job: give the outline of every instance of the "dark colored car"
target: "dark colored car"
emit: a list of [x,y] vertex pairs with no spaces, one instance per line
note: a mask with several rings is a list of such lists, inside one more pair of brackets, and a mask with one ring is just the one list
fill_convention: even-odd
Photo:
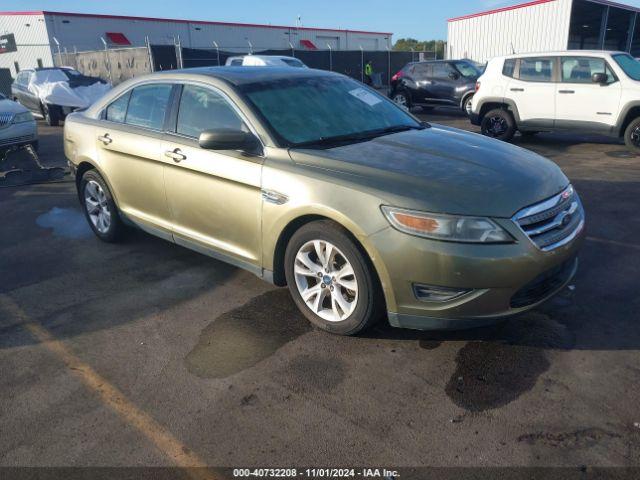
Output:
[[80,87],[87,87],[97,83],[106,84],[104,80],[97,77],[86,76],[71,68],[54,68],[43,68],[29,69],[20,71],[11,87],[11,95],[13,100],[18,102],[35,114],[42,115],[50,126],[57,126],[68,114],[82,106],[78,104],[74,105],[62,105],[43,101],[32,86],[41,84],[43,79],[51,81],[62,81],[67,82],[70,90]]
[[437,61],[413,62],[408,64],[392,77],[390,98],[399,105],[408,108],[418,106],[428,109],[438,106],[460,107],[465,112],[469,111],[477,80],[481,73],[480,69],[472,62],[468,60],[441,60]]

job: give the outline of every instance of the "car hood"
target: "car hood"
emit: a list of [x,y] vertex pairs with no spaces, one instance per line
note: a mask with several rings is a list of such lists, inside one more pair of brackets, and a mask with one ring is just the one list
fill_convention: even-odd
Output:
[[556,164],[528,150],[476,134],[440,125],[422,130],[413,130],[380,137],[365,142],[325,149],[290,149],[290,156],[298,164],[325,170],[337,182],[349,184],[356,188],[373,190],[385,203],[395,206],[445,213],[509,218],[521,209],[552,196],[568,185],[568,180]]
[[27,111],[27,109],[18,103],[8,99],[0,100],[0,114],[5,113],[9,113],[13,114],[22,113]]

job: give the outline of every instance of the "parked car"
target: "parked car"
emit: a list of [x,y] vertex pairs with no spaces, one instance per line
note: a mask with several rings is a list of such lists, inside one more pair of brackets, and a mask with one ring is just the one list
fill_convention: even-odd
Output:
[[35,114],[43,116],[49,125],[56,126],[65,118],[67,114],[77,109],[86,107],[110,88],[105,81],[97,77],[86,76],[71,68],[63,67],[61,68],[41,68],[24,70],[20,71],[11,87],[12,97]]
[[477,80],[482,72],[470,61],[466,60],[444,61],[437,61],[415,62],[409,63],[392,77],[390,97],[396,103],[407,108],[418,106],[428,110],[438,106],[460,107],[465,112],[469,111],[472,98],[474,94]]
[[228,66],[272,66],[306,68],[308,67],[300,60],[294,57],[270,55],[245,55],[243,56],[236,56],[227,58],[225,65]]
[[485,324],[532,308],[561,290],[576,273],[578,250],[584,235],[584,213],[577,193],[556,164],[530,151],[453,128],[425,124],[383,96],[344,75],[311,69],[214,67],[162,72],[126,81],[85,111],[70,114],[64,127],[64,146],[87,220],[97,236],[108,243],[120,239],[126,221],[160,237],[238,266],[278,285],[287,285],[296,304],[307,318],[318,327],[337,334],[354,334],[373,324],[385,310],[393,326],[428,329],[461,328]]
[[31,145],[34,149],[38,149],[38,137],[36,123],[32,114],[23,106],[15,102],[0,94],[0,150],[5,151],[10,148],[28,145]]
[[529,135],[544,131],[567,131],[602,134],[624,139],[627,146],[632,152],[640,154],[640,63],[625,52],[581,51],[515,55],[494,58],[488,64],[486,71],[479,80],[472,106],[471,123],[480,126],[484,135],[507,141],[513,137],[516,131]]

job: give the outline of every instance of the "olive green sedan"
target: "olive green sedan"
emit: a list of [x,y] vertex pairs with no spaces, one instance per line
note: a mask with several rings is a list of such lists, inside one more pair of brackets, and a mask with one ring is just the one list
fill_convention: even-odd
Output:
[[378,93],[343,75],[315,70],[262,67],[216,67],[156,73],[123,83],[88,109],[68,116],[64,129],[64,149],[76,179],[79,197],[91,228],[99,238],[110,243],[120,239],[126,225],[134,225],[154,235],[241,267],[278,286],[287,285],[297,306],[314,325],[336,334],[356,334],[385,315],[394,326],[422,329],[452,329],[478,326],[533,308],[562,289],[574,276],[585,224],[584,211],[577,193],[557,165],[527,150],[452,128],[425,124]]

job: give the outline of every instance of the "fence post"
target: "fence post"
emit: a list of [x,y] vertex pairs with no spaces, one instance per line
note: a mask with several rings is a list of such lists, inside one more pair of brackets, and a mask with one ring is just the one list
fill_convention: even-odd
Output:
[[104,45],[105,53],[105,58],[109,80],[110,83],[113,84],[112,73],[111,68],[111,64],[109,56],[108,45],[104,38],[100,36],[100,38]]
[[216,50],[217,56],[217,65],[220,66],[220,60],[219,47],[216,41],[214,39],[213,44]]
[[330,44],[328,43],[327,42],[327,46],[329,50],[329,63],[330,71],[332,71],[332,48]]
[[179,34],[177,37],[177,43],[175,44],[176,52],[176,59],[177,65],[180,69],[184,68],[182,52],[182,49],[181,42]]
[[149,65],[150,72],[152,73],[156,70],[155,69],[153,58],[153,55],[150,43],[149,37],[145,35],[145,44],[147,48]]
[[388,60],[388,68],[387,83],[388,91],[390,94],[391,88],[391,51],[388,45],[387,44]]
[[362,45],[359,46],[361,53],[361,82],[364,83],[364,51]]

